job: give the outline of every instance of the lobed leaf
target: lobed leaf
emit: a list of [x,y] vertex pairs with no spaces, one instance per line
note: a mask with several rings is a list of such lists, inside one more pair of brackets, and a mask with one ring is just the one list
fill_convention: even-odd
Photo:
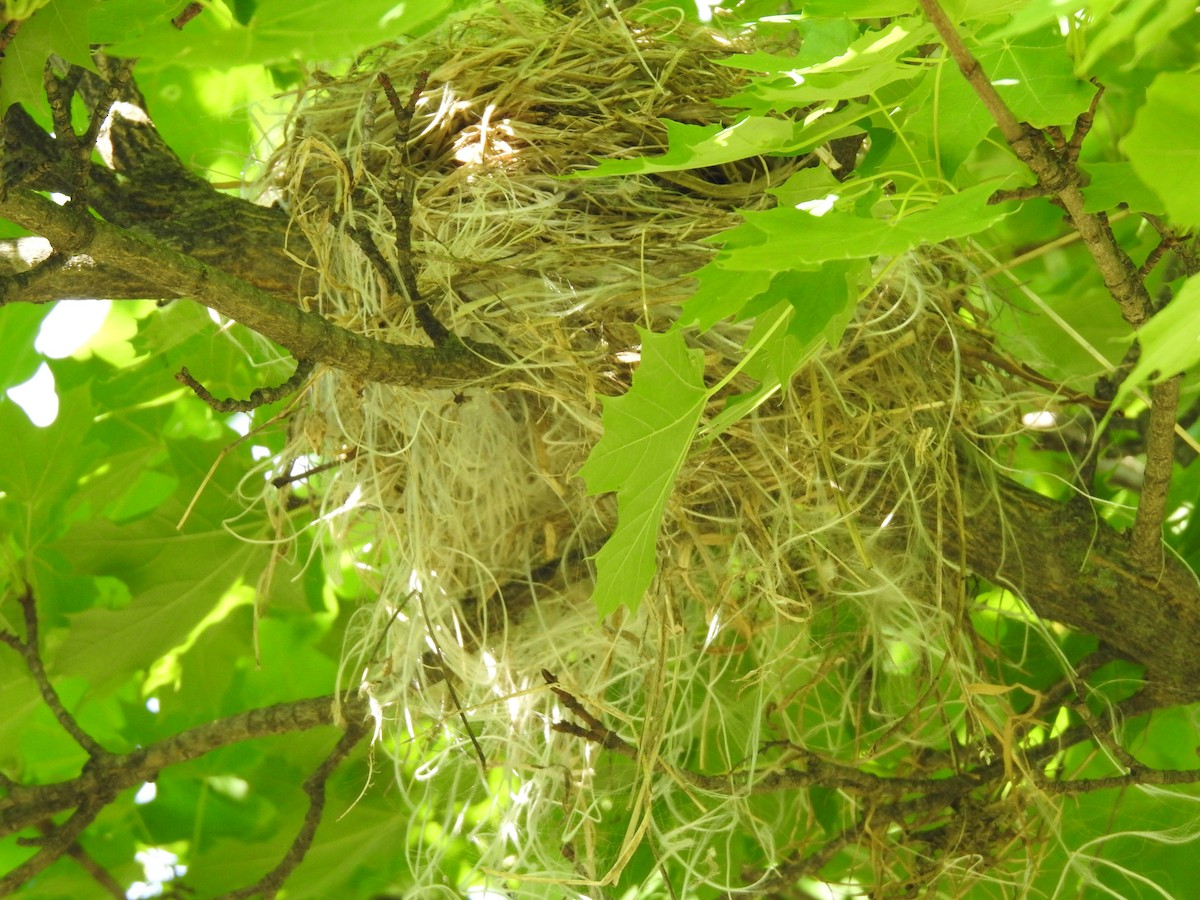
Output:
[[617,492],[618,525],[595,559],[598,574],[594,600],[602,617],[624,605],[635,611],[655,575],[657,539],[663,511],[680,467],[686,455],[708,395],[703,380],[704,361],[702,351],[687,348],[681,331],[671,331],[660,335],[641,329],[641,360],[629,391],[623,396],[603,400],[604,433],[581,470],[591,493]]
[[725,268],[741,271],[778,271],[782,260],[795,267],[838,259],[860,259],[897,254],[921,245],[962,237],[983,231],[1008,215],[1010,210],[986,202],[997,186],[980,184],[959,193],[943,197],[930,208],[885,220],[835,210],[819,216],[792,207],[745,213],[747,223],[727,232],[727,248],[719,258]]
[[1137,331],[1136,336],[1141,348],[1139,360],[1122,385],[1114,404],[1114,408],[1128,398],[1135,388],[1147,382],[1171,377],[1200,363],[1200,332],[1195,325],[1200,319],[1200,274],[1186,280],[1176,293],[1172,302]]
[[1134,171],[1160,198],[1174,222],[1185,227],[1200,226],[1200,181],[1195,177],[1200,165],[1200,132],[1193,124],[1200,119],[1200,73],[1160,73],[1147,91],[1146,102],[1138,114],[1134,127],[1120,144],[1128,156]]

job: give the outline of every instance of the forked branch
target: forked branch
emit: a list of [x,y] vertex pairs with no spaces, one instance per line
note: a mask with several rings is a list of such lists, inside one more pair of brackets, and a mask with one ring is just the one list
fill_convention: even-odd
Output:
[[[177,296],[191,298],[285,347],[298,359],[322,363],[370,381],[425,387],[452,387],[482,379],[506,358],[504,352],[495,345],[450,337],[436,348],[390,344],[341,328],[314,312],[305,311],[224,272],[147,237],[69,209],[31,191],[16,190],[0,203],[0,215],[46,237],[54,247],[72,259],[84,256],[97,259],[171,290]],[[22,296],[0,280],[0,305]],[[36,277],[36,270],[9,277],[15,279]]]
[[[1047,140],[1046,134],[1019,120],[1007,106],[937,0],[920,0],[923,9],[940,36],[953,59],[1017,156],[1037,178],[1035,193],[1047,195],[1062,207],[1087,248],[1111,296],[1117,302],[1127,323],[1136,329],[1148,321],[1155,310],[1141,271],[1117,242],[1105,214],[1086,211],[1081,181],[1076,165],[1082,142],[1091,126],[1100,92],[1079,118],[1069,141],[1058,134]],[[1150,572],[1162,565],[1161,534],[1173,455],[1173,432],[1178,402],[1178,383],[1171,387],[1170,379],[1151,388],[1151,402],[1158,424],[1169,422],[1165,439],[1153,441],[1147,445],[1147,470],[1154,473],[1154,483],[1142,493],[1131,536],[1136,561]]]

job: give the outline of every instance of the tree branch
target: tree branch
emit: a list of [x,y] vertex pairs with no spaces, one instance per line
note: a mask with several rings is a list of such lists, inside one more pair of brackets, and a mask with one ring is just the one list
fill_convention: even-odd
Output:
[[[1017,120],[963,40],[937,0],[920,0],[923,10],[940,35],[948,51],[1018,157],[1036,177],[1038,190],[1050,196],[1062,207],[1087,248],[1111,296],[1116,300],[1127,323],[1136,329],[1148,321],[1155,309],[1140,270],[1118,244],[1105,214],[1086,212],[1081,179],[1075,165],[1083,138],[1091,125],[1098,96],[1077,122],[1071,141],[1051,144],[1041,132]],[[1134,561],[1153,570],[1161,557],[1162,525],[1173,458],[1173,438],[1167,437],[1147,446],[1147,470],[1154,472],[1155,482],[1151,491],[1143,493],[1133,528]],[[1178,387],[1165,382],[1152,386],[1151,399],[1160,433],[1167,422],[1173,432],[1178,402]]]
[[359,718],[350,722],[337,744],[328,756],[306,781],[303,788],[310,801],[305,818],[290,848],[278,865],[255,884],[228,894],[229,900],[260,895],[267,898],[273,898],[310,849],[323,815],[325,803],[325,785],[335,769],[370,731],[364,719]]
[[100,791],[81,799],[74,813],[63,823],[38,840],[40,848],[36,854],[6,874],[0,881],[0,896],[8,896],[14,893],[25,883],[47,868],[71,850],[82,833],[117,794]]
[[[1147,688],[1162,705],[1200,701],[1200,656],[1194,649],[1200,642],[1200,586],[1193,571],[1171,556],[1150,570],[1139,565],[1126,538],[1107,527],[1090,507],[1056,501],[1003,478],[990,485],[976,466],[965,464],[958,467],[964,507],[971,511],[963,533],[947,529],[945,553],[953,558],[962,549],[970,569],[995,583],[1011,588],[1042,618],[1067,624],[1096,637],[1146,669]],[[932,527],[936,522],[936,509],[923,512]],[[1015,540],[1033,534],[1037,539]]]
[[[288,231],[288,215],[278,208],[261,206],[218,192],[188,169],[168,147],[145,115],[136,115],[134,106],[119,106],[112,117],[108,135],[114,169],[90,166],[88,194],[92,206],[108,223],[136,230],[288,302],[317,291],[316,273],[296,261],[307,259],[311,250],[300,234]],[[70,193],[71,174],[63,149],[19,106],[13,105],[4,117],[5,135],[3,164],[4,182],[10,189],[21,186],[40,191]],[[62,273],[72,277],[61,285],[48,279],[41,286],[44,292],[14,299],[37,301],[101,297],[112,299],[154,299],[174,295],[156,282],[137,279],[109,266],[101,259]],[[101,91],[92,87],[88,74],[80,90],[86,94]],[[129,84],[125,103],[140,99]]]
[[1127,322],[1136,328],[1148,319],[1151,311],[1150,297],[1143,282],[1136,277],[1137,268],[1116,242],[1104,214],[1086,213],[1079,175],[1068,162],[1068,147],[1059,152],[1038,131],[1016,119],[958,33],[956,28],[936,0],[920,0],[922,8],[938,32],[960,70],[998,126],[1003,136],[1018,157],[1035,175],[1040,186],[1059,201],[1088,248],[1111,294],[1118,303]]
[[1148,571],[1155,571],[1161,564],[1163,556],[1162,541],[1162,524],[1165,519],[1171,478],[1175,461],[1175,428],[1182,376],[1177,375],[1153,385],[1146,438],[1146,464],[1141,493],[1132,530],[1132,556],[1135,562]]
[[[225,272],[126,229],[74,213],[31,191],[12,191],[0,204],[0,214],[43,236],[70,261],[85,256],[125,270],[139,278],[156,281],[176,296],[189,297],[283,346],[297,358],[322,363],[370,381],[425,387],[452,387],[483,378],[506,358],[498,346],[451,337],[435,348],[389,344],[343,329],[320,316],[278,299]],[[0,307],[17,297],[0,284]]]
[[[336,724],[333,696],[325,696],[252,710],[198,726],[151,745],[125,754],[101,753],[86,765],[80,775],[67,781],[40,785],[11,784],[6,795],[0,798],[0,837],[32,826],[64,810],[78,808],[87,798],[98,796],[114,797],[122,791],[154,779],[165,768],[195,759],[217,748],[249,740]],[[354,695],[342,698],[342,710],[347,723],[363,722],[369,714],[367,704]]]
[[91,736],[87,734],[66,709],[47,675],[41,657],[39,646],[39,633],[36,603],[31,587],[27,585],[19,600],[23,613],[26,629],[25,641],[21,641],[16,635],[9,632],[0,633],[0,641],[9,645],[22,656],[46,704],[61,726],[93,760],[107,752]]

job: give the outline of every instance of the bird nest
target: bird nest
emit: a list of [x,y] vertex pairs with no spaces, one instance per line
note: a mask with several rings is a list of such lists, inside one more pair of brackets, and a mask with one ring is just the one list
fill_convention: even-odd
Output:
[[[350,558],[375,598],[353,620],[343,673],[376,701],[414,824],[405,848],[423,897],[520,883],[520,896],[563,896],[561,884],[587,895],[657,896],[665,872],[677,894],[773,882],[790,858],[810,855],[854,803],[808,793],[839,780],[798,775],[806,759],[858,773],[880,759],[899,774],[919,768],[920,749],[944,745],[948,731],[968,746],[981,732],[976,670],[965,615],[964,567],[940,551],[951,518],[963,437],[1009,409],[960,368],[961,321],[952,304],[969,272],[949,248],[892,259],[873,274],[840,343],[817,354],[788,385],[724,432],[693,444],[667,502],[657,546],[658,575],[640,606],[597,620],[592,559],[617,522],[613,498],[589,495],[578,471],[602,434],[601,400],[627,391],[640,357],[640,328],[660,332],[674,326],[719,233],[739,223],[738,211],[772,206],[771,188],[816,158],[756,159],[678,174],[563,179],[602,160],[655,154],[667,149],[664,121],[728,125],[737,111],[712,101],[737,93],[742,73],[717,62],[742,47],[672,17],[585,3],[577,14],[508,2],[458,19],[420,40],[372,49],[341,76],[316,76],[304,92],[272,170],[319,291],[300,302],[348,329],[395,344],[428,344],[428,317],[461,338],[505,348],[478,382],[447,389],[364,383],[337,371],[318,372],[293,423],[290,456],[317,468],[307,482],[331,551]],[[709,403],[706,419],[755,383],[737,372],[753,322],[723,323],[687,339],[703,352],[708,384],[733,376]],[[973,847],[926,866],[926,881],[956,872]],[[863,855],[908,853],[910,874],[924,863],[878,834]]]

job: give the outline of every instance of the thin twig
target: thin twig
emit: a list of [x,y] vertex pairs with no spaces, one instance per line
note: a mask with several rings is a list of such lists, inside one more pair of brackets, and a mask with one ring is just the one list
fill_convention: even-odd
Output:
[[4,53],[9,45],[20,29],[25,20],[21,19],[14,19],[7,22],[0,34],[0,56]]
[[260,895],[265,898],[273,898],[299,864],[303,861],[314,840],[317,829],[322,819],[326,800],[325,785],[336,768],[371,730],[364,718],[348,721],[345,731],[332,751],[304,783],[303,790],[309,798],[309,806],[303,822],[287,852],[279,864],[255,884],[227,894],[228,900],[235,900]]
[[543,669],[541,675],[564,706],[587,723],[587,728],[565,720],[552,723],[550,728],[559,733],[564,733],[590,741],[632,759],[636,759],[638,755],[636,748],[607,727],[602,721],[588,711],[572,694],[558,686],[558,679],[547,670]]
[[299,472],[279,476],[271,480],[272,487],[282,488],[300,481],[304,481],[313,476],[338,467],[356,458],[358,447],[351,447],[330,461]]
[[204,4],[199,2],[189,2],[183,10],[171,20],[171,24],[178,30],[182,30],[185,25],[201,13],[204,8]]
[[1035,176],[1039,185],[1055,196],[1080,234],[1111,294],[1118,303],[1127,322],[1137,328],[1148,319],[1151,309],[1150,298],[1143,282],[1136,277],[1136,268],[1115,240],[1105,216],[1087,212],[1079,174],[1071,164],[1067,147],[1060,151],[1053,147],[1043,134],[1018,120],[1005,103],[978,61],[969,50],[952,22],[936,0],[920,0],[921,6],[943,40],[950,54],[1020,160],[1028,166]]
[[[1017,156],[1036,175],[1037,186],[1053,196],[1054,202],[1062,207],[1081,236],[1111,296],[1117,302],[1127,323],[1138,329],[1154,314],[1154,307],[1141,272],[1117,242],[1105,214],[1086,212],[1081,178],[1075,166],[1081,144],[1091,126],[1100,95],[1094,96],[1087,111],[1077,118],[1072,139],[1055,147],[1042,133],[1015,118],[937,0],[920,0],[922,7],[962,73],[992,117]],[[1147,484],[1142,494],[1132,532],[1133,559],[1153,570],[1161,564],[1161,531],[1173,460],[1173,435],[1178,402],[1178,386],[1162,382],[1151,390],[1152,415],[1155,422],[1147,449]]]
[[395,140],[395,151],[390,158],[383,197],[384,203],[394,220],[394,245],[405,292],[421,327],[436,345],[446,340],[450,333],[436,317],[428,303],[420,293],[416,277],[412,246],[412,226],[411,217],[414,203],[415,181],[410,168],[409,135],[417,104],[429,77],[427,70],[418,73],[408,102],[402,105],[389,77],[382,71],[377,74],[377,79],[385,94],[397,125]]
[[[105,893],[117,900],[125,900],[127,895],[124,887],[77,842],[68,847],[65,853],[87,872]],[[53,823],[48,820],[43,827],[43,833],[50,834],[54,828]]]
[[488,766],[486,756],[476,736],[456,691],[442,651],[434,635],[435,631],[430,620],[425,604],[419,599],[421,612],[426,624],[427,633],[434,649],[434,655],[441,673],[452,703],[466,732],[480,766],[481,775],[486,773]]
[[90,757],[96,759],[107,752],[91,736],[87,734],[66,709],[46,672],[40,655],[38,617],[32,587],[27,585],[25,591],[19,599],[23,612],[27,635],[23,642],[14,634],[8,632],[0,633],[0,640],[20,652],[47,706],[63,728]]
[[20,887],[46,869],[70,850],[83,832],[116,795],[117,791],[102,789],[82,800],[73,814],[64,823],[36,842],[41,846],[36,854],[6,874],[0,881],[0,897],[13,895]]
[[198,381],[194,378],[186,367],[182,367],[175,379],[190,388],[197,396],[217,412],[229,413],[234,412],[250,412],[264,405],[278,401],[290,395],[300,388],[311,373],[315,364],[310,360],[298,360],[293,375],[276,387],[258,388],[252,391],[247,400],[241,400],[234,398],[220,399],[215,397]]
[[[0,797],[0,837],[4,837],[65,810],[77,807],[89,797],[111,791],[115,794],[144,782],[154,780],[164,768],[198,758],[215,749],[251,739],[335,725],[334,696],[323,696],[252,710],[198,726],[153,744],[122,754],[105,753],[88,764],[77,778],[49,784],[13,785]],[[348,694],[340,702],[349,719],[364,718],[368,713],[366,701]]]

